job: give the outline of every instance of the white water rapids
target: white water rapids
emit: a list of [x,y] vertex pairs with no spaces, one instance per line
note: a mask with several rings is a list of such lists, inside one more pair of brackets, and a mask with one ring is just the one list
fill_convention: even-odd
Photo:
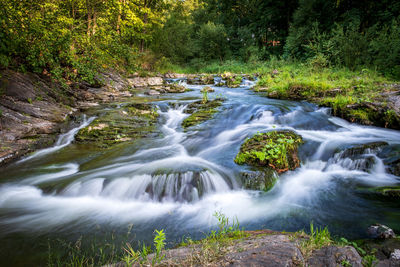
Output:
[[[242,224],[260,222],[256,227],[268,227],[267,221],[280,217],[290,218],[293,213],[307,215],[305,220],[316,217],[318,212],[324,209],[324,203],[338,194],[338,187],[353,184],[365,186],[382,186],[399,184],[399,178],[388,173],[377,151],[366,151],[359,159],[342,158],[336,150],[343,147],[377,141],[384,141],[392,145],[400,145],[400,132],[352,124],[326,114],[326,109],[318,109],[303,105],[285,107],[285,102],[260,104],[264,101],[262,97],[249,93],[246,88],[236,89],[223,88],[223,94],[229,99],[214,119],[184,132],[180,125],[188,115],[184,113],[186,104],[178,104],[173,107],[165,105],[160,109],[161,121],[161,137],[142,147],[112,158],[105,164],[91,168],[83,168],[79,160],[70,159],[66,162],[51,162],[41,165],[34,165],[38,172],[0,185],[0,232],[4,234],[14,232],[30,232],[41,233],[72,230],[99,224],[118,226],[132,224],[152,228],[152,222],[158,220],[174,223],[176,228],[206,228],[217,223],[212,214],[216,211],[222,211],[229,218],[236,217]],[[247,168],[234,165],[233,160],[243,139],[259,131],[281,130],[293,130],[302,136],[306,142],[301,168],[283,175],[269,193],[243,189],[237,173]],[[50,159],[55,152],[62,153],[71,143],[78,130],[90,124],[91,118],[59,139],[54,147],[37,152],[15,165],[29,166],[31,161],[46,157]],[[351,203],[335,199],[338,209],[346,208],[351,213],[353,208]],[[372,162],[371,168],[366,168],[364,158]],[[199,86],[193,86],[194,94],[199,95]],[[319,130],[318,125],[322,120],[325,124]],[[320,216],[322,224],[325,215]],[[53,187],[54,183],[62,185]]]

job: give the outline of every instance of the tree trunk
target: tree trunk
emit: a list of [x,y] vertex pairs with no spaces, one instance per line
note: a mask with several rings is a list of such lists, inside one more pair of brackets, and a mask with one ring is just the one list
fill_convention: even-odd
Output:
[[88,15],[87,20],[87,34],[90,38],[91,35],[92,21],[92,19],[91,8],[89,2],[91,1],[87,0],[86,0],[87,10]]
[[92,9],[92,19],[93,23],[92,32],[92,36],[94,36],[96,32],[97,28],[97,24],[96,15],[97,15],[95,9],[94,11],[94,6]]
[[120,25],[122,10],[122,0],[119,1],[118,14],[117,20],[116,31],[119,36],[121,34],[120,29]]

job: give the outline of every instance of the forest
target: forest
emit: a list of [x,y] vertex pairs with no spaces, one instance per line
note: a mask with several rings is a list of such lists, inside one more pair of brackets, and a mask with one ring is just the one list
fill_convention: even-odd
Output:
[[116,0],[109,1],[95,0],[43,0],[35,1],[25,0],[17,1],[1,0],[0,17],[0,67],[30,72],[46,73],[55,79],[92,81],[98,70],[110,68],[130,73],[139,71],[168,72],[184,68],[197,72],[211,64],[259,64],[272,58],[291,62],[295,61],[308,62],[324,67],[344,67],[352,70],[368,68],[378,71],[390,77],[400,78],[400,2],[393,0],[376,1],[340,0],[286,0],[282,1],[262,0],[228,0],[224,1],[208,0]]

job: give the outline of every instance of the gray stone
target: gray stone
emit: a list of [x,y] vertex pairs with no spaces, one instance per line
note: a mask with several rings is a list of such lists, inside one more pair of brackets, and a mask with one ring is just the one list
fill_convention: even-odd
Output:
[[384,239],[395,238],[396,236],[393,230],[390,228],[384,225],[380,224],[374,224],[376,225],[372,225],[367,229],[367,233],[371,238],[378,239]]
[[362,267],[362,258],[353,247],[348,246],[344,247],[329,246],[317,250],[313,252],[309,259],[307,260],[308,266],[319,267],[331,267],[344,266],[345,262],[350,264],[350,266],[355,267]]

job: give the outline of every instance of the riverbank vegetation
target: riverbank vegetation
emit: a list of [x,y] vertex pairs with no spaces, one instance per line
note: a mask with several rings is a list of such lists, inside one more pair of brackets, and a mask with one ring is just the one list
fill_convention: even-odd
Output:
[[79,0],[59,1],[49,0],[35,1],[26,0],[22,1],[3,1],[0,10],[0,67],[44,74],[61,81],[82,80],[95,84],[98,73],[107,69],[116,69],[127,74],[170,71],[185,72],[258,72],[259,66],[276,58],[288,63],[295,62],[308,62],[321,68],[342,68],[353,71],[369,69],[391,78],[400,78],[400,4],[395,0],[377,1],[321,0],[257,1],[226,1],[204,0],[200,1],[146,0],[83,1]]

